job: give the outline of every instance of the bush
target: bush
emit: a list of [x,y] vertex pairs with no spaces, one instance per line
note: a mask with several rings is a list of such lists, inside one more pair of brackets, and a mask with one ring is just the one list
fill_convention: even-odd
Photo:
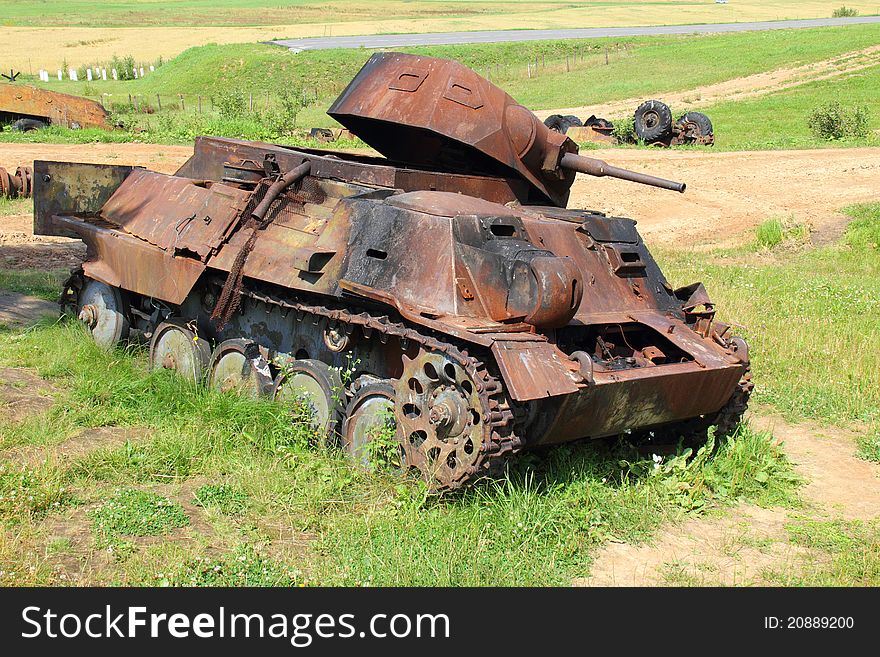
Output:
[[630,115],[625,118],[618,119],[614,121],[614,126],[612,134],[620,143],[635,143],[636,139],[634,125],[634,116]]
[[238,119],[244,114],[247,105],[244,93],[239,90],[229,90],[218,94],[214,99],[214,104],[221,118],[226,119]]
[[808,117],[808,127],[816,137],[828,140],[848,138],[863,139],[867,137],[870,114],[867,106],[858,106],[844,107],[837,100],[825,104],[813,110]]
[[832,17],[835,18],[850,17],[854,17],[859,15],[859,11],[853,8],[849,8],[844,5],[837,9],[833,11]]

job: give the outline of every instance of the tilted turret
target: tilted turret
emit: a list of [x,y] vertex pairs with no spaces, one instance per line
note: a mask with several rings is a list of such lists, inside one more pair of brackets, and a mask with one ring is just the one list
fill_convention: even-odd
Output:
[[579,156],[577,144],[564,135],[549,129],[530,111],[502,90],[458,62],[401,53],[375,53],[330,108],[327,113],[386,157],[397,162],[459,173],[474,173],[510,177],[512,172],[529,183],[534,193],[533,201],[565,206],[576,172],[597,176],[611,176],[682,192],[686,185],[613,167],[600,160]]

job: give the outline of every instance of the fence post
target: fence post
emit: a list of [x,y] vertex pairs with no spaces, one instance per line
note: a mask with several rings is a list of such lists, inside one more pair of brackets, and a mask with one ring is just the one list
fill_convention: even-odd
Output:
[[185,100],[183,94],[179,94],[179,96],[181,107],[181,111],[185,111]]
[[161,111],[162,110],[160,94],[159,96],[158,92],[156,96],[157,104],[157,111]]
[[569,56],[566,52],[566,72],[570,72]]
[[608,48],[606,45],[605,50],[605,64],[608,65],[609,63],[609,57]]
[[138,97],[136,94],[134,97],[135,108],[135,112],[138,113],[139,113],[139,102]]

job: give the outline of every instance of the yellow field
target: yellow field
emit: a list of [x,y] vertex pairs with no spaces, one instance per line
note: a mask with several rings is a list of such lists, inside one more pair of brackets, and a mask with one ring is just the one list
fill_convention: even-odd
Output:
[[[613,8],[604,3],[593,11],[563,3],[520,2],[498,3],[498,13],[438,18],[436,9],[430,18],[347,20],[343,16],[339,22],[243,27],[216,26],[210,27],[1,27],[0,60],[3,66],[28,71],[44,68],[54,71],[66,61],[70,66],[106,61],[114,55],[132,55],[140,61],[152,61],[161,56],[167,59],[192,46],[214,43],[254,42],[286,37],[506,29],[598,27],[752,21],[803,18],[827,18],[844,0],[733,0],[727,4],[717,4],[712,0],[696,3],[677,0],[631,0]],[[396,7],[401,6],[399,0],[379,0],[369,4],[377,16],[394,16]],[[845,4],[865,14],[877,13],[880,3],[846,0]]]

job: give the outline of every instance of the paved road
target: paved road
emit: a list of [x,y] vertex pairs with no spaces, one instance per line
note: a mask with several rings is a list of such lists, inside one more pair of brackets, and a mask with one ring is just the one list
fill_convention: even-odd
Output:
[[407,46],[528,41],[657,35],[717,33],[836,26],[866,23],[880,23],[880,16],[863,16],[863,17],[732,23],[609,28],[484,31],[385,35],[325,37],[279,40],[271,42],[296,52],[311,49],[357,48],[378,49]]

